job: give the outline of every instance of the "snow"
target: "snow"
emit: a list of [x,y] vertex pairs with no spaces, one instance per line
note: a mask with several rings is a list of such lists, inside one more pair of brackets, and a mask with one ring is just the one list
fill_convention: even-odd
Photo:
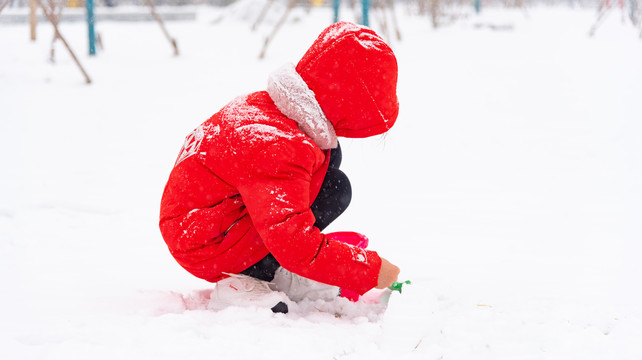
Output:
[[414,282],[393,296],[385,315],[338,300],[329,304],[303,304],[288,316],[259,309],[229,307],[218,311],[209,310],[209,293],[214,286],[191,276],[171,259],[157,228],[161,192],[187,133],[236,96],[264,88],[268,74],[286,62],[297,61],[331,18],[330,8],[299,9],[268,48],[264,61],[257,58],[273,22],[267,20],[255,33],[250,30],[254,17],[242,18],[236,5],[235,16],[217,8],[198,8],[197,21],[166,23],[169,33],[177,39],[181,55],[177,57],[156,23],[97,22],[105,49],[94,57],[87,56],[86,29],[82,23],[61,23],[60,28],[94,82],[88,86],[63,47],[58,43],[55,64],[48,62],[52,29],[40,23],[37,42],[28,42],[28,24],[2,24],[0,28],[0,149],[2,169],[0,180],[0,346],[3,358],[16,359],[393,359],[642,359],[642,293],[639,276],[642,271],[642,116],[640,110],[642,47],[638,32],[615,11],[591,38],[587,34],[597,15],[594,9],[551,7],[511,10],[487,8],[434,31],[426,17],[422,18],[398,7],[403,41],[390,40],[399,62],[400,117],[395,126],[384,138],[342,140],[343,168],[351,179],[354,194],[350,208],[328,231],[353,230],[369,235],[371,248],[402,268],[401,278]]

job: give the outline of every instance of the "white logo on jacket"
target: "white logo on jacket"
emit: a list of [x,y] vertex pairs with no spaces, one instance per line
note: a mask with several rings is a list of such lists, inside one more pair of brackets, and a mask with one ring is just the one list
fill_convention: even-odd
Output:
[[204,137],[204,132],[202,124],[189,134],[185,139],[183,146],[174,166],[176,166],[181,162],[187,158],[197,153],[200,147],[202,141]]
[[348,244],[346,244],[350,249],[352,253],[353,260],[357,262],[360,262],[367,265],[368,263],[367,255],[365,250],[359,247]]

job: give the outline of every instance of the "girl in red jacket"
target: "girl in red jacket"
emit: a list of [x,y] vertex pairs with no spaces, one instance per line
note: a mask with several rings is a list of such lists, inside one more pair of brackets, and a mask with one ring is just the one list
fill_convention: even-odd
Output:
[[[362,235],[350,232],[323,234],[322,230],[349,206],[351,193],[350,182],[339,168],[341,157],[337,137],[360,138],[382,134],[393,126],[398,115],[396,58],[387,44],[373,30],[344,22],[332,25],[323,31],[296,66],[288,64],[269,76],[267,89],[236,98],[187,136],[164,191],[161,203],[160,230],[171,253],[181,266],[194,275],[211,282],[219,282],[217,288],[232,291],[256,289],[261,281],[283,284],[296,282],[326,284],[363,294],[373,288],[384,288],[396,281],[399,269],[374,252],[355,245],[367,239]],[[234,282],[244,282],[240,289]]]

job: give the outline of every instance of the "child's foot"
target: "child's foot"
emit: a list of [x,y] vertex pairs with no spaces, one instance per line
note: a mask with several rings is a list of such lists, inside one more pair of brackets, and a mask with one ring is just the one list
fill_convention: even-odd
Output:
[[276,313],[287,313],[288,309],[287,302],[289,301],[287,296],[283,293],[279,291],[274,291],[269,287],[267,282],[242,274],[227,274],[231,277],[219,281],[211,295],[212,304],[214,308],[222,308],[228,306],[254,306],[262,308],[269,308]]
[[284,267],[279,267],[276,272],[273,280],[270,284],[270,287],[275,290],[285,293],[292,301],[297,302],[304,299],[315,300],[321,299],[325,301],[331,301],[339,295],[339,288],[302,277],[283,268]]

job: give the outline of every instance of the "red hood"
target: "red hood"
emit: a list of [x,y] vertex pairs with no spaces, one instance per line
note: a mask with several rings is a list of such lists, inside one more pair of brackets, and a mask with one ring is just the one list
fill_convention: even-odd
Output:
[[373,30],[346,22],[340,22],[330,26],[323,31],[296,66],[296,70],[313,92],[326,117],[333,125],[338,137],[362,138],[381,134],[389,130],[395,124],[399,107],[396,93],[397,75],[397,64],[395,56],[389,46]]

